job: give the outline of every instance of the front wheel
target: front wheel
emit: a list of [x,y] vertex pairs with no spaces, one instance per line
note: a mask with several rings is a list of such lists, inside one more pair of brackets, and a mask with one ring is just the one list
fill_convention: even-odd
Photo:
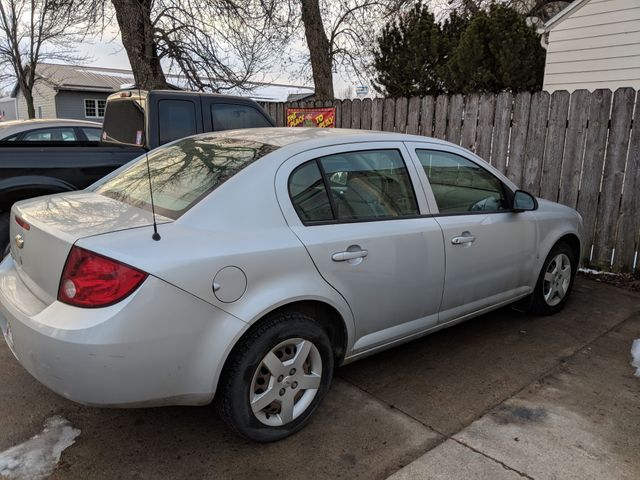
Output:
[[572,290],[574,280],[577,269],[577,259],[575,254],[571,247],[565,243],[558,243],[553,248],[546,259],[536,285],[531,303],[531,311],[538,314],[547,315],[553,314],[561,310],[568,299]]
[[218,393],[218,406],[222,419],[239,434],[254,441],[265,442],[280,440],[303,428],[309,421],[330,386],[334,363],[333,351],[327,334],[319,325],[306,315],[295,313],[273,315],[241,340],[232,353],[223,372]]

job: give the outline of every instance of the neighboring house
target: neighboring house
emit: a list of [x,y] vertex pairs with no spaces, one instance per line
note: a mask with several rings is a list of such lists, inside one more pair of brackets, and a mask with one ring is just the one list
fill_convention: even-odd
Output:
[[576,0],[543,25],[538,31],[542,36],[542,44],[547,51],[543,89],[547,91],[586,89],[591,91],[601,88],[616,89],[622,87],[632,87],[640,90],[640,0]]
[[[35,113],[36,117],[45,119],[56,118],[87,120],[102,122],[107,97],[112,93],[118,90],[124,84],[132,84],[134,80],[130,71],[114,69],[47,64],[39,64],[36,69],[38,79],[33,90]],[[17,118],[22,119],[28,119],[27,105],[23,94],[17,84],[12,93],[16,100],[17,106]]]
[[[134,81],[132,72],[127,70],[52,64],[39,64],[36,71],[38,79],[34,87],[34,104],[36,118],[59,118],[98,121],[102,123],[107,97],[125,85],[133,85]],[[250,82],[247,89],[235,89],[223,93],[239,95],[249,97],[257,101],[270,102],[285,102],[290,94],[302,94],[313,95],[313,88],[271,83]],[[28,119],[26,99],[17,84],[12,93],[17,103],[17,119]],[[166,75],[172,85],[183,85],[184,83],[177,75]]]
[[0,100],[0,121],[9,121],[17,119],[16,102],[14,98],[10,97],[2,97]]

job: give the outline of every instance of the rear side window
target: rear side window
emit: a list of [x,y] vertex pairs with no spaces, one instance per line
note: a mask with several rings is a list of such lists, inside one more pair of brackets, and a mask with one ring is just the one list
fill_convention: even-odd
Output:
[[159,142],[161,145],[197,133],[196,126],[196,115],[195,106],[193,102],[185,100],[159,100]]
[[[170,146],[158,149],[149,154],[149,166],[156,212],[174,220],[227,180],[255,161],[278,149],[274,146],[248,140],[213,137],[185,138]],[[92,188],[95,192],[144,209],[151,210],[149,182],[145,156],[141,156],[128,168],[111,177],[107,177]]]
[[28,132],[23,135],[21,141],[47,142],[49,141],[54,142],[77,141],[77,137],[73,128],[60,127],[58,128],[40,129]]
[[272,126],[262,113],[250,106],[233,104],[222,103],[214,104],[211,105],[211,114],[214,131],[248,128],[270,127]]
[[477,164],[458,155],[443,151],[417,150],[416,153],[422,165],[427,176],[439,210],[443,214],[457,214],[473,212],[497,212],[505,209],[506,203],[502,182],[497,178]]
[[[294,171],[289,180],[289,189],[293,204],[301,219],[304,223],[325,220],[347,221],[370,220],[407,217],[418,215],[419,211],[409,175],[400,152],[396,150],[367,150],[369,151],[351,152],[323,157],[305,164]],[[310,209],[299,200],[311,198],[311,189],[316,200],[315,205],[321,205],[324,198],[328,198],[331,218],[325,208],[322,218],[317,218],[309,213]],[[306,181],[314,188],[299,189],[303,173],[309,178],[314,178],[314,182]],[[299,190],[305,192],[307,196],[295,195]]]
[[86,137],[88,141],[94,142],[100,140],[101,129],[95,128],[85,127],[81,127],[82,131]]
[[289,193],[296,211],[303,222],[324,221],[333,219],[333,215],[328,195],[321,174],[320,170],[316,161],[312,161],[299,166],[292,174],[289,181]]

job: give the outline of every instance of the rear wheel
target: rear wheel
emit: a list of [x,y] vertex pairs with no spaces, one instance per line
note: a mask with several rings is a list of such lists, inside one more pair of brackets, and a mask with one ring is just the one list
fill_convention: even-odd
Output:
[[563,308],[570,295],[577,269],[577,259],[571,247],[565,243],[562,242],[555,245],[547,257],[544,264],[534,291],[531,306],[532,312],[544,315],[554,314]]
[[236,432],[249,439],[260,442],[276,441],[294,433],[306,425],[317,408],[329,387],[332,378],[334,362],[333,352],[326,332],[315,322],[305,315],[297,313],[283,313],[272,316],[241,340],[230,356],[221,379],[218,395],[218,405],[221,416]]

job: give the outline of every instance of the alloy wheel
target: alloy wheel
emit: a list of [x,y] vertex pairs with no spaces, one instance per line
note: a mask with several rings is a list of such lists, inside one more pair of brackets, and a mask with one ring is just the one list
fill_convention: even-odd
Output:
[[544,275],[543,294],[546,304],[552,307],[558,305],[566,295],[571,283],[572,271],[571,262],[568,256],[564,253],[560,253],[551,260]]
[[249,394],[249,400],[252,411],[258,420],[262,423],[269,426],[280,426],[288,424],[304,413],[311,404],[317,393],[321,383],[322,373],[322,360],[318,349],[311,341],[300,338],[291,338],[278,344],[267,353],[254,373]]

